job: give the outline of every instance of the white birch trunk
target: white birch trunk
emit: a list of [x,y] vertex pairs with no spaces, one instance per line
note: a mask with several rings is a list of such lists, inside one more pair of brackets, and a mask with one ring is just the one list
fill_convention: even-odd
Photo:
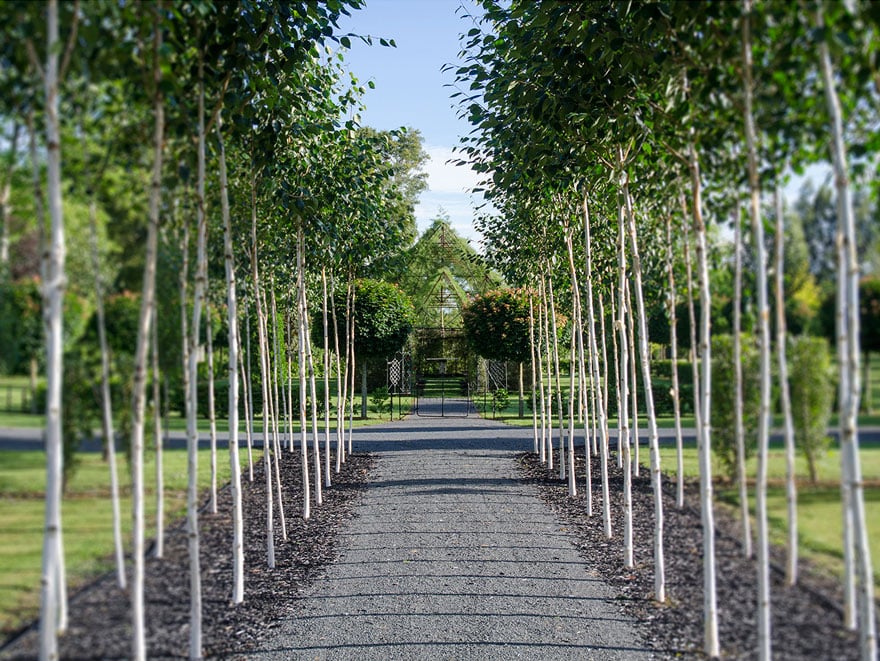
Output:
[[[249,312],[246,304],[245,309],[246,332],[247,338],[246,345],[247,349],[246,362],[246,370],[243,370],[241,375],[243,391],[246,437],[248,460],[249,482],[253,482],[253,434],[254,416],[253,405],[252,380],[251,360],[250,351],[250,319]],[[240,353],[242,349],[241,339],[239,337],[238,348]]]
[[552,351],[553,359],[552,366],[556,389],[556,406],[559,429],[559,480],[565,480],[567,464],[563,411],[562,392],[560,378],[560,367],[554,290],[552,276],[548,273],[549,313],[550,323],[550,330],[552,337]]
[[275,486],[283,541],[287,541],[288,537],[281,482],[280,461],[282,454],[279,436],[278,387],[277,342],[277,312],[275,306],[274,292],[275,288],[274,277],[270,281],[270,286],[272,293],[272,308],[268,306],[264,289],[261,294],[264,309],[270,311],[272,316],[272,338],[275,348],[274,360],[273,358],[272,349],[269,345],[270,340],[268,326],[268,319],[264,318],[263,322],[266,345],[265,349],[269,382],[268,387],[269,398],[268,402],[269,420],[271,431],[272,452],[276,458],[274,465]]
[[335,279],[331,271],[330,304],[333,327],[334,345],[334,352],[336,359],[337,387],[337,405],[336,410],[337,416],[336,421],[337,451],[335,469],[337,475],[341,470],[341,465],[345,455],[344,434],[344,405],[347,395],[347,373],[348,365],[346,360],[345,370],[343,374],[339,338],[339,328],[335,300]]
[[208,408],[210,444],[210,487],[211,491],[210,500],[210,510],[212,514],[217,514],[218,510],[217,497],[217,436],[216,413],[214,385],[214,366],[212,321],[209,304],[206,304],[206,347],[208,374]]
[[328,298],[326,268],[321,269],[322,294],[323,351],[323,364],[324,374],[323,378],[324,396],[324,425],[325,429],[324,448],[325,485],[328,489],[331,485],[331,464],[330,403],[330,384],[331,358],[329,348],[329,331]]
[[301,235],[298,231],[297,235],[296,258],[296,269],[298,332],[298,355],[299,391],[299,416],[301,432],[301,459],[303,491],[304,489],[302,517],[307,521],[310,517],[310,492],[308,458],[308,435],[306,391],[306,364],[304,322],[303,317],[305,313],[303,297],[304,285],[304,274],[302,270],[303,256],[302,258],[303,247],[301,243]]
[[[693,193],[693,221],[696,240],[696,252],[700,291],[701,314],[699,347],[694,356],[699,355],[701,374],[694,387],[700,387],[699,408],[698,449],[700,473],[700,496],[703,533],[704,598],[704,652],[711,657],[716,657],[721,653],[718,635],[714,513],[711,465],[711,426],[710,422],[711,384],[711,299],[708,260],[707,234],[702,212],[700,166],[695,146],[691,138],[688,151]],[[696,335],[694,323],[692,325],[692,336]],[[691,291],[689,273],[689,297]],[[695,337],[692,346],[696,347]]]
[[145,266],[134,366],[131,457],[132,491],[132,551],[133,565],[131,587],[132,627],[132,658],[141,661],[146,658],[144,607],[144,477],[143,473],[145,397],[146,389],[146,366],[149,344],[152,303],[155,293],[155,283],[163,158],[164,132],[164,99],[160,88],[161,74],[159,55],[162,45],[161,17],[158,8],[154,10],[153,29],[153,56],[152,77],[154,112],[153,161],[149,198],[149,219],[146,243]]
[[629,402],[629,363],[630,359],[627,326],[628,312],[628,298],[626,294],[627,284],[627,266],[625,232],[625,211],[623,195],[618,197],[618,280],[617,297],[618,305],[616,327],[619,334],[618,347],[620,383],[620,392],[618,402],[618,418],[619,422],[618,451],[622,460],[623,478],[624,547],[624,566],[628,568],[634,567],[632,515],[632,464],[628,406]]
[[[601,374],[597,368],[595,377],[598,388],[601,383],[602,401],[605,407],[604,412],[605,427],[604,432],[606,441],[610,436],[608,414],[607,408],[609,400],[609,367],[607,342],[606,313],[603,295],[600,290],[598,294],[599,316],[599,321],[601,337]],[[615,389],[619,381],[615,332],[610,334],[614,340],[615,370]],[[594,456],[599,454],[599,447],[594,442],[593,451]],[[595,333],[595,329],[591,328],[591,335]],[[613,294],[612,296],[612,309],[613,311]],[[614,316],[612,312],[612,320]]]
[[[845,145],[842,110],[834,80],[833,67],[827,42],[823,39],[820,43],[820,66],[831,127],[832,140],[831,148],[837,196],[839,249],[837,305],[839,337],[838,346],[838,361],[841,392],[839,417],[841,422],[840,441],[843,468],[847,471],[841,478],[849,483],[849,493],[853,541],[855,549],[856,575],[860,584],[857,595],[860,642],[862,660],[877,659],[877,647],[873,571],[867,528],[863,486],[859,453],[858,416],[861,391],[859,363],[860,350],[859,266],[856,251],[855,218],[849,181],[848,160]],[[820,28],[824,26],[821,6],[817,21]]]
[[[650,363],[649,343],[646,312],[643,293],[641,260],[638,245],[635,220],[627,175],[624,184],[624,195],[626,206],[631,248],[635,295],[638,313],[639,335],[639,353],[648,424],[651,480],[654,494],[654,516],[655,520],[654,549],[655,599],[661,603],[666,602],[664,544],[664,525],[662,481],[659,446],[659,437],[654,404]],[[633,385],[635,390],[635,379]]]
[[314,485],[315,503],[320,506],[323,502],[320,439],[317,412],[317,392],[313,357],[311,344],[309,314],[307,291],[305,276],[305,236],[301,222],[299,232],[299,242],[302,247],[300,256],[302,273],[301,291],[302,311],[301,322],[303,326],[303,335],[305,346],[306,367],[308,372],[309,390],[311,397],[311,412],[314,471]]
[[201,658],[201,584],[199,551],[198,482],[198,353],[202,308],[205,296],[207,273],[207,221],[205,203],[205,137],[203,64],[200,58],[199,65],[197,174],[197,256],[193,291],[188,363],[190,396],[186,413],[187,423],[187,535],[190,566],[190,627],[189,658]]
[[[239,334],[237,289],[234,258],[234,248],[228,190],[228,182],[224,142],[222,136],[222,115],[218,114],[216,127],[219,149],[219,169],[221,212],[224,226],[224,260],[227,295],[228,351],[228,381],[229,385],[228,398],[228,443],[230,466],[230,486],[232,501],[233,539],[232,547],[233,565],[233,581],[232,600],[235,605],[244,601],[244,565],[243,522],[240,461],[239,454],[239,417],[238,413],[239,391],[239,352],[241,344]],[[251,439],[248,435],[248,451],[250,456],[251,448]]]
[[107,341],[104,302],[104,288],[98,255],[95,200],[91,198],[89,207],[90,229],[90,244],[92,263],[95,279],[95,297],[99,344],[101,356],[101,394],[102,426],[105,442],[107,460],[109,467],[111,507],[117,582],[121,589],[125,589],[127,584],[122,535],[118,471],[112,413],[112,400],[110,386],[110,352]]
[[251,182],[251,202],[252,222],[251,226],[252,252],[252,277],[257,316],[259,353],[260,357],[260,372],[262,392],[262,435],[265,481],[267,565],[271,570],[276,566],[274,540],[274,506],[272,473],[273,469],[272,451],[269,435],[268,420],[269,416],[268,369],[263,308],[260,295],[260,283],[258,261],[256,189],[256,175],[252,171]]
[[155,463],[156,535],[154,551],[157,558],[162,558],[164,554],[164,464],[161,413],[161,404],[158,335],[158,320],[157,301],[154,296],[152,308],[152,348],[152,388],[154,431]]
[[749,14],[752,8],[752,0],[744,0],[742,26],[744,113],[750,199],[750,215],[756,264],[757,311],[760,357],[760,406],[758,424],[758,455],[756,483],[757,563],[758,579],[757,612],[758,634],[758,656],[762,661],[771,659],[770,567],[769,562],[769,526],[767,510],[767,465],[769,454],[769,447],[771,391],[770,318],[767,288],[767,271],[763,225],[760,206],[760,187],[758,165],[757,138],[752,107],[752,58]]
[[741,222],[739,205],[734,216],[734,263],[733,346],[734,376],[734,427],[736,443],[737,473],[743,534],[743,555],[750,559],[753,554],[747,483],[745,450],[743,406],[743,385],[741,335],[742,277],[742,241]]
[[796,488],[794,431],[789,384],[786,346],[787,334],[784,301],[784,220],[781,195],[778,184],[774,191],[774,203],[776,215],[776,241],[775,280],[776,310],[776,339],[779,375],[780,397],[784,422],[784,437],[786,460],[786,494],[788,521],[786,571],[786,583],[791,586],[797,583],[798,549],[797,494]]
[[638,411],[637,376],[635,332],[634,327],[636,323],[633,307],[630,283],[627,279],[626,288],[627,332],[628,351],[631,358],[629,362],[630,371],[629,378],[630,383],[631,413],[632,462],[633,474],[637,478],[640,474],[640,427]]
[[[597,412],[599,417],[600,439],[600,463],[604,534],[606,538],[610,539],[612,534],[610,500],[608,478],[608,429],[604,396],[602,390],[596,387],[598,400]],[[590,352],[594,382],[598,384],[599,380],[599,355],[595,333],[595,319],[593,299],[592,252],[588,199],[584,197],[583,205],[585,233],[588,316]]]
[[61,616],[61,602],[65,588],[61,578],[61,508],[63,473],[62,399],[63,381],[63,296],[66,285],[65,262],[65,243],[62,210],[61,167],[58,83],[58,51],[59,33],[57,0],[50,0],[47,5],[47,49],[44,75],[46,110],[45,122],[46,132],[47,183],[50,230],[44,258],[45,276],[43,283],[43,302],[47,367],[46,419],[45,426],[46,472],[45,517],[41,580],[40,639],[40,659],[57,659],[57,637]]
[[533,436],[533,452],[537,455],[539,451],[538,416],[537,399],[537,395],[536,391],[538,386],[537,369],[537,361],[534,306],[534,297],[531,291],[529,293],[529,330],[531,361],[531,374],[532,390],[531,394],[532,402]]
[[668,292],[667,310],[670,327],[671,375],[671,383],[676,443],[676,504],[678,508],[684,508],[684,477],[683,454],[683,440],[681,420],[680,389],[678,370],[677,314],[676,307],[678,299],[674,273],[674,259],[671,214],[666,219],[667,260]]

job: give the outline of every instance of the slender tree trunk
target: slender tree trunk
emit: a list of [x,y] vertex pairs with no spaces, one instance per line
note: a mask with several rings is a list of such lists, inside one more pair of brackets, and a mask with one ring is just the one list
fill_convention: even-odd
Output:
[[46,110],[45,114],[48,208],[51,226],[44,259],[46,277],[43,282],[43,311],[45,329],[47,382],[45,436],[46,458],[46,486],[44,536],[41,579],[40,658],[57,658],[57,634],[61,624],[61,604],[65,587],[61,579],[61,506],[63,479],[63,445],[62,404],[63,374],[63,297],[66,284],[65,263],[65,243],[62,210],[61,165],[58,84],[58,54],[59,33],[57,0],[49,0],[47,7],[47,39],[44,77]]
[[695,234],[701,309],[699,347],[694,356],[699,356],[701,371],[699,381],[694,384],[700,388],[698,443],[700,474],[700,488],[703,535],[704,596],[704,652],[711,657],[717,657],[720,653],[718,633],[715,546],[715,534],[711,464],[711,424],[710,420],[711,372],[711,300],[706,229],[702,214],[700,165],[692,134],[688,151],[693,193],[693,221]]
[[[121,589],[125,589],[127,583],[122,536],[118,472],[112,412],[112,400],[110,386],[110,352],[107,340],[104,304],[104,288],[98,255],[95,199],[91,198],[89,207],[91,255],[95,282],[95,299],[99,344],[101,356],[101,385],[102,427],[110,478],[110,493],[114,542],[114,555],[116,563],[117,583]],[[160,540],[157,535],[157,549]]]
[[[592,251],[588,199],[585,195],[583,202],[585,234],[588,314],[588,320],[590,351],[594,383],[599,383],[599,373],[598,350],[595,334],[595,319],[593,299]],[[608,478],[608,431],[604,395],[601,389],[597,387],[598,411],[600,432],[600,463],[604,533],[606,538],[610,539],[612,534],[610,500]],[[586,461],[591,461],[589,455]]]
[[743,383],[741,337],[742,277],[742,236],[740,210],[738,205],[734,219],[734,249],[735,257],[733,321],[733,352],[735,385],[734,400],[734,420],[737,460],[737,478],[743,527],[743,554],[749,559],[753,556],[746,469],[743,407]]
[[160,558],[164,557],[164,538],[165,534],[164,517],[164,464],[161,409],[158,333],[158,314],[156,297],[154,297],[152,309],[152,352],[152,390],[153,406],[156,492],[155,496],[156,502],[156,522],[155,557]]
[[187,467],[188,475],[187,498],[187,534],[190,565],[190,658],[201,658],[201,583],[199,549],[200,545],[198,520],[198,372],[199,343],[202,309],[205,297],[207,274],[207,220],[205,204],[205,134],[203,60],[199,58],[198,118],[197,191],[197,256],[193,294],[188,363],[190,396],[187,411]]
[[[251,362],[251,342],[250,315],[247,304],[245,305],[246,339],[246,373],[242,374],[242,381],[244,389],[246,424],[246,437],[248,452],[248,458],[249,482],[253,482],[254,476],[253,465],[253,443],[254,421],[255,413],[253,403],[253,385]],[[241,349],[241,343],[239,340],[239,349]]]
[[[834,79],[833,67],[827,40],[820,41],[820,66],[832,133],[831,149],[837,195],[838,217],[838,286],[837,290],[838,328],[838,365],[841,390],[839,417],[841,422],[840,441],[843,468],[842,481],[848,482],[853,540],[857,565],[856,575],[860,584],[857,596],[862,660],[876,659],[877,653],[873,571],[867,528],[863,486],[859,453],[859,441],[857,417],[861,392],[859,367],[860,349],[859,265],[856,252],[855,218],[849,181],[848,162],[844,138],[842,110]],[[823,28],[824,24],[821,5],[817,20],[818,27]]]
[[552,337],[552,352],[553,360],[552,365],[556,389],[556,406],[559,428],[559,479],[565,481],[567,464],[563,416],[562,393],[560,378],[560,367],[554,290],[553,286],[552,277],[549,272],[550,266],[548,262],[548,271],[547,288],[549,295],[549,306],[550,330]]
[[[234,247],[228,191],[228,183],[225,150],[222,134],[222,115],[218,113],[216,128],[219,150],[219,170],[221,211],[224,227],[224,259],[227,295],[228,351],[228,443],[230,466],[230,487],[232,499],[233,537],[232,549],[233,563],[233,579],[232,600],[235,605],[244,601],[244,556],[241,472],[239,453],[239,417],[238,413],[239,391],[239,353],[241,344],[239,334],[237,289],[234,258]],[[248,451],[250,456],[251,448],[251,440],[248,434]]]
[[325,434],[324,449],[325,485],[328,489],[331,485],[331,464],[330,403],[331,396],[329,383],[331,367],[331,357],[329,349],[329,333],[328,297],[326,268],[322,268],[321,274],[322,288],[322,312],[323,334],[323,360],[324,376],[323,380],[324,392],[324,418]]
[[297,286],[298,340],[299,405],[299,416],[301,428],[301,446],[302,480],[304,491],[302,517],[306,520],[310,518],[310,493],[308,459],[308,435],[306,389],[305,322],[304,324],[305,307],[303,299],[304,281],[301,235],[298,231],[297,236],[296,258],[297,270],[296,282]]
[[299,233],[299,243],[301,247],[300,256],[300,268],[302,272],[301,290],[301,300],[302,310],[301,321],[303,328],[304,347],[311,399],[311,413],[314,469],[314,483],[315,503],[319,505],[323,504],[321,458],[317,412],[317,392],[314,365],[311,344],[307,290],[305,279],[305,237],[302,222],[300,220]]
[[633,307],[630,280],[626,281],[627,338],[629,355],[631,358],[629,362],[630,369],[629,378],[631,384],[630,392],[632,412],[631,416],[632,424],[632,461],[633,475],[637,478],[640,474],[640,429],[638,409],[638,389],[636,355],[635,330],[636,319]]
[[531,394],[532,402],[533,436],[533,452],[537,455],[539,451],[538,419],[537,396],[538,379],[537,376],[537,359],[535,330],[534,297],[533,293],[529,290],[529,330],[531,361],[531,374],[532,390]]
[[775,263],[776,325],[776,338],[781,402],[784,421],[784,430],[786,461],[786,493],[788,520],[786,582],[790,587],[797,582],[798,553],[798,535],[794,432],[789,384],[786,346],[787,336],[784,301],[784,220],[781,195],[778,184],[774,191],[774,203],[776,215],[776,259]]
[[336,312],[335,293],[335,279],[331,271],[330,304],[332,316],[334,343],[334,353],[336,358],[337,386],[337,450],[335,471],[338,475],[341,470],[341,465],[344,459],[345,450],[344,435],[344,424],[345,420],[344,409],[347,396],[347,376],[348,364],[346,359],[344,374],[342,369],[339,336],[339,326]]
[[260,282],[258,262],[256,184],[256,174],[252,171],[251,182],[251,203],[252,221],[251,228],[252,250],[252,279],[257,314],[258,340],[260,359],[260,376],[262,391],[262,436],[265,480],[267,564],[270,569],[274,569],[276,564],[274,542],[274,507],[272,470],[273,466],[272,450],[269,435],[268,421],[269,415],[269,397],[268,388],[269,374],[267,358],[264,317],[260,291]]
[[628,407],[629,403],[629,362],[630,358],[627,327],[628,323],[627,271],[625,220],[625,210],[623,194],[619,194],[618,203],[618,286],[617,290],[618,310],[618,318],[616,324],[619,335],[618,347],[619,353],[620,393],[618,403],[618,415],[619,425],[618,448],[622,461],[624,483],[623,490],[624,535],[624,566],[630,568],[634,566],[633,549],[632,504],[632,465]]
[[268,408],[269,415],[268,424],[270,424],[273,453],[276,458],[274,465],[275,486],[283,541],[288,540],[280,470],[280,459],[282,452],[279,436],[279,420],[280,414],[278,410],[279,402],[278,391],[277,338],[278,328],[274,297],[275,284],[273,276],[270,281],[273,306],[270,308],[266,298],[265,290],[258,292],[258,296],[262,296],[263,308],[271,312],[272,324],[272,338],[276,351],[273,356],[268,327],[268,319],[264,318],[263,323],[266,346],[265,348],[269,383],[267,385],[269,397]]
[[210,435],[210,474],[211,486],[210,509],[212,514],[217,514],[218,509],[217,500],[217,436],[216,411],[214,385],[214,363],[212,317],[210,313],[210,306],[206,301],[206,348],[208,372],[208,411]]
[[160,53],[162,46],[162,32],[160,28],[162,5],[161,1],[153,10],[153,44],[152,85],[154,111],[153,162],[149,200],[149,219],[146,243],[145,267],[134,364],[134,371],[131,454],[133,534],[132,549],[133,565],[131,592],[132,616],[132,658],[141,661],[146,658],[144,608],[144,481],[143,468],[146,371],[155,283],[162,175],[164,135],[164,101],[160,85],[161,80]]
[[668,293],[667,310],[670,327],[671,369],[672,398],[675,426],[676,448],[676,504],[678,508],[684,508],[684,477],[683,454],[683,441],[681,420],[680,389],[678,369],[677,313],[676,308],[678,299],[674,273],[674,261],[671,213],[666,217],[666,222]]
[[767,509],[767,465],[769,454],[769,446],[771,391],[770,321],[767,289],[767,271],[763,225],[760,206],[760,189],[757,147],[757,138],[752,109],[752,59],[749,15],[752,9],[752,0],[744,0],[742,26],[744,109],[744,119],[747,149],[751,225],[756,264],[757,312],[760,352],[760,408],[758,424],[758,462],[756,480],[756,493],[758,596],[758,655],[761,660],[771,659],[771,617],[770,594],[769,538],[769,527]]
[[[608,405],[609,399],[609,366],[607,340],[606,313],[603,295],[600,290],[598,295],[600,331],[601,335],[601,359],[602,369],[601,374],[597,371],[596,376],[597,388],[601,382],[602,398],[605,408],[604,412],[605,426],[604,432],[606,441],[609,437]],[[616,335],[612,332],[611,336],[615,343],[613,347],[615,359],[615,385],[619,384],[619,367],[617,361]],[[594,442],[593,454],[598,455],[600,450]],[[614,318],[613,307],[613,294],[612,297],[612,319]],[[591,334],[595,334],[595,329],[591,327]]]
[[[586,378],[584,352],[582,303],[576,265],[574,259],[573,237],[570,228],[566,228],[565,238],[572,289],[573,325],[570,370],[573,375],[577,368],[577,386],[579,411],[582,415],[585,409]],[[569,422],[569,448],[571,463],[569,491],[571,495],[575,495],[577,491],[574,470],[574,404],[575,382],[570,383]],[[592,501],[591,468],[589,445],[589,416],[583,418],[584,432],[587,510],[590,516],[592,515]]]
[[[645,403],[648,421],[651,478],[654,494],[655,533],[654,538],[655,584],[655,599],[661,603],[666,600],[664,546],[664,526],[662,480],[660,460],[659,439],[653,396],[646,308],[644,303],[641,261],[637,238],[636,227],[627,175],[624,184],[624,191],[630,239],[636,304],[638,312],[639,336],[639,350],[642,378],[645,394]],[[635,379],[632,385],[635,389]]]

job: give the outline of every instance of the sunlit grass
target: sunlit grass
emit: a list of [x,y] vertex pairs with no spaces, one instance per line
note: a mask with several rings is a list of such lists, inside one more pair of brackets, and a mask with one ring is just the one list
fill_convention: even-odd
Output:
[[[43,535],[45,472],[44,453],[38,452],[0,451],[0,597],[0,631],[9,632],[37,616]],[[113,540],[111,506],[109,498],[109,467],[96,452],[80,455],[78,467],[68,487],[62,506],[63,533],[68,577],[71,588],[112,567]],[[186,450],[167,450],[163,453],[164,461],[166,524],[180,517],[185,508]],[[118,457],[118,467],[120,480],[122,523],[126,549],[129,545],[131,529],[130,477],[126,459]],[[155,456],[149,452],[145,459],[147,536],[151,537],[155,530],[155,493],[154,488]],[[199,453],[199,489],[207,489],[210,484],[210,452],[202,449]],[[228,453],[223,452],[218,459],[218,479],[221,486],[229,479]],[[241,450],[241,464],[246,467],[247,451]]]

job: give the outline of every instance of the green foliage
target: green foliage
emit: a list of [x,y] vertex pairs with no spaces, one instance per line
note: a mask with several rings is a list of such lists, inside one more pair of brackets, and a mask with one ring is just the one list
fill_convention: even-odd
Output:
[[529,320],[529,311],[528,298],[525,290],[512,290],[508,289],[493,291],[477,296],[461,311],[467,342],[481,356],[487,359],[522,362],[530,360]]
[[390,402],[388,388],[384,386],[374,389],[370,396],[371,408],[372,412],[378,415],[388,415],[391,411],[391,404]]
[[831,440],[827,433],[828,426],[835,397],[835,381],[828,343],[824,338],[801,336],[792,339],[788,355],[790,363],[789,374],[793,421],[795,432],[795,442],[807,461],[811,480],[815,483],[817,479],[817,464],[827,451]]
[[0,353],[0,371],[7,374],[26,374],[30,359],[41,355],[43,339],[41,311],[41,295],[38,282],[32,278],[15,282],[0,283],[0,345],[3,349]]
[[[731,479],[735,478],[737,452],[735,430],[735,380],[733,348],[733,337],[728,335],[713,336],[712,349],[712,374],[711,395],[712,449],[726,475]],[[743,335],[741,345],[741,362],[743,385],[743,399],[742,404],[745,453],[747,459],[754,454],[757,442],[756,438],[760,409],[760,354],[754,341],[749,335]]]
[[[396,285],[386,282],[368,279],[359,279],[354,282],[355,300],[354,313],[355,335],[355,348],[358,359],[387,357],[397,351],[405,344],[413,327],[414,309],[411,300]],[[346,338],[346,290],[342,288],[335,294],[336,315],[340,329],[341,347]],[[320,309],[314,311],[311,327],[312,341],[315,346],[323,346],[323,327]],[[330,345],[334,346],[332,322],[328,330],[330,334]]]
[[503,411],[508,407],[510,396],[508,390],[504,388],[498,388],[493,393],[493,398],[495,410],[499,411]]

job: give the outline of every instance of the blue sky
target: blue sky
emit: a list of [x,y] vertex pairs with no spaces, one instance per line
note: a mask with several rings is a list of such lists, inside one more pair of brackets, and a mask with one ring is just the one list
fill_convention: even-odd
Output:
[[[430,160],[425,169],[428,175],[429,190],[422,194],[416,213],[419,229],[424,230],[441,211],[445,212],[459,234],[476,242],[480,238],[472,226],[474,202],[467,190],[477,184],[476,175],[468,168],[447,164],[460,137],[470,131],[467,122],[459,120],[452,100],[454,73],[440,71],[445,64],[458,62],[459,36],[475,25],[470,19],[462,18],[462,9],[473,12],[475,6],[468,0],[367,0],[365,9],[352,12],[352,16],[340,22],[340,31],[373,36],[373,47],[354,39],[345,59],[349,68],[362,82],[373,81],[375,89],[368,89],[365,98],[366,110],[361,115],[361,123],[381,130],[407,126],[421,131]],[[379,37],[395,40],[396,48],[382,47],[378,42]]]

